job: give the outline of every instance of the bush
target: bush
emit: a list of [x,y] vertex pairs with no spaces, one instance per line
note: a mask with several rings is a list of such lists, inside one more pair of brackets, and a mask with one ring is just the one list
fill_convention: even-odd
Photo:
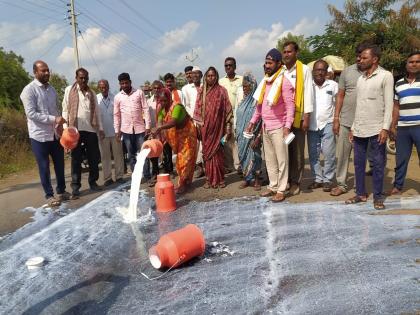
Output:
[[0,108],[0,178],[8,174],[22,170],[34,167],[35,163],[34,157],[31,150],[30,143],[28,135],[26,118],[23,112],[14,109],[2,107],[4,108]]

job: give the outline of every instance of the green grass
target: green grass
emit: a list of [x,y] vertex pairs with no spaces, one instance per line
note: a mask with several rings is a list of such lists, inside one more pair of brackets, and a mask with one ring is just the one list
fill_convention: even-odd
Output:
[[35,167],[35,160],[31,150],[27,129],[26,118],[23,112],[14,109],[4,108],[0,108],[0,179],[7,175]]

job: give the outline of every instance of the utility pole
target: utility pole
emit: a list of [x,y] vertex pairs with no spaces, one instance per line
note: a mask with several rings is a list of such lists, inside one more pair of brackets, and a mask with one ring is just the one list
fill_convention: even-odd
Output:
[[74,8],[74,0],[70,0],[70,5],[68,4],[70,7],[70,10],[68,11],[70,14],[72,29],[73,38],[74,58],[75,65],[76,69],[80,68],[79,57],[78,49],[77,36],[77,29],[76,16]]
[[186,58],[186,60],[190,61],[193,65],[194,63],[194,61],[199,57],[197,53],[194,54],[194,50],[192,48],[191,50],[191,57],[187,55]]

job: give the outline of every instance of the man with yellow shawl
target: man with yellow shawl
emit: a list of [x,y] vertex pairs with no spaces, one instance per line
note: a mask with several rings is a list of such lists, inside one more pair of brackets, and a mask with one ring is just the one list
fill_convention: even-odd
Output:
[[288,41],[283,44],[283,57],[285,76],[293,86],[295,90],[295,113],[292,131],[296,136],[289,146],[289,195],[296,195],[300,193],[300,184],[303,177],[304,165],[304,152],[306,132],[309,127],[310,114],[313,112],[313,96],[312,75],[310,69],[300,61],[297,58],[299,47],[297,43],[292,41]]
[[265,72],[265,76],[258,86],[254,94],[257,104],[254,114],[247,128],[247,133],[252,132],[257,122],[262,118],[263,138],[264,151],[269,181],[269,185],[267,190],[261,194],[262,198],[271,196],[271,202],[280,202],[284,200],[286,196],[285,192],[287,187],[288,171],[288,149],[284,139],[289,135],[294,118],[295,110],[293,94],[293,87],[289,81],[284,75],[285,71],[282,65],[282,59],[281,52],[274,48],[267,53],[264,66]]

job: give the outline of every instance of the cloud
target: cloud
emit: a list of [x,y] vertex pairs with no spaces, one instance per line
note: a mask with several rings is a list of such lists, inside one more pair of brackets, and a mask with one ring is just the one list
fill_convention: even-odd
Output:
[[[107,37],[103,35],[101,29],[97,28],[89,28],[78,37],[79,56],[84,59],[91,59],[91,55],[93,55],[96,61],[103,61],[117,56],[122,48],[126,43],[128,38],[126,34],[112,34]],[[65,46],[58,57],[58,61],[61,62],[68,63],[73,61],[73,47]]]
[[163,46],[159,48],[161,53],[166,53],[183,48],[188,44],[195,34],[200,25],[197,21],[190,21],[185,24],[179,28],[166,32],[160,40]]
[[37,51],[44,50],[48,47],[53,43],[60,39],[64,36],[65,32],[65,30],[62,26],[60,27],[56,24],[51,24],[45,29],[40,32],[40,35],[29,41],[29,48],[30,48]]
[[219,58],[224,58],[228,56],[232,56],[236,58],[238,63],[238,72],[242,72],[246,70],[262,72],[262,65],[266,52],[277,45],[278,39],[285,37],[289,33],[296,35],[301,35],[308,36],[318,33],[321,29],[321,25],[319,19],[317,18],[309,20],[308,18],[302,18],[292,29],[285,29],[281,22],[272,24],[270,29],[257,28],[249,30],[242,34],[230,45],[223,50]]

